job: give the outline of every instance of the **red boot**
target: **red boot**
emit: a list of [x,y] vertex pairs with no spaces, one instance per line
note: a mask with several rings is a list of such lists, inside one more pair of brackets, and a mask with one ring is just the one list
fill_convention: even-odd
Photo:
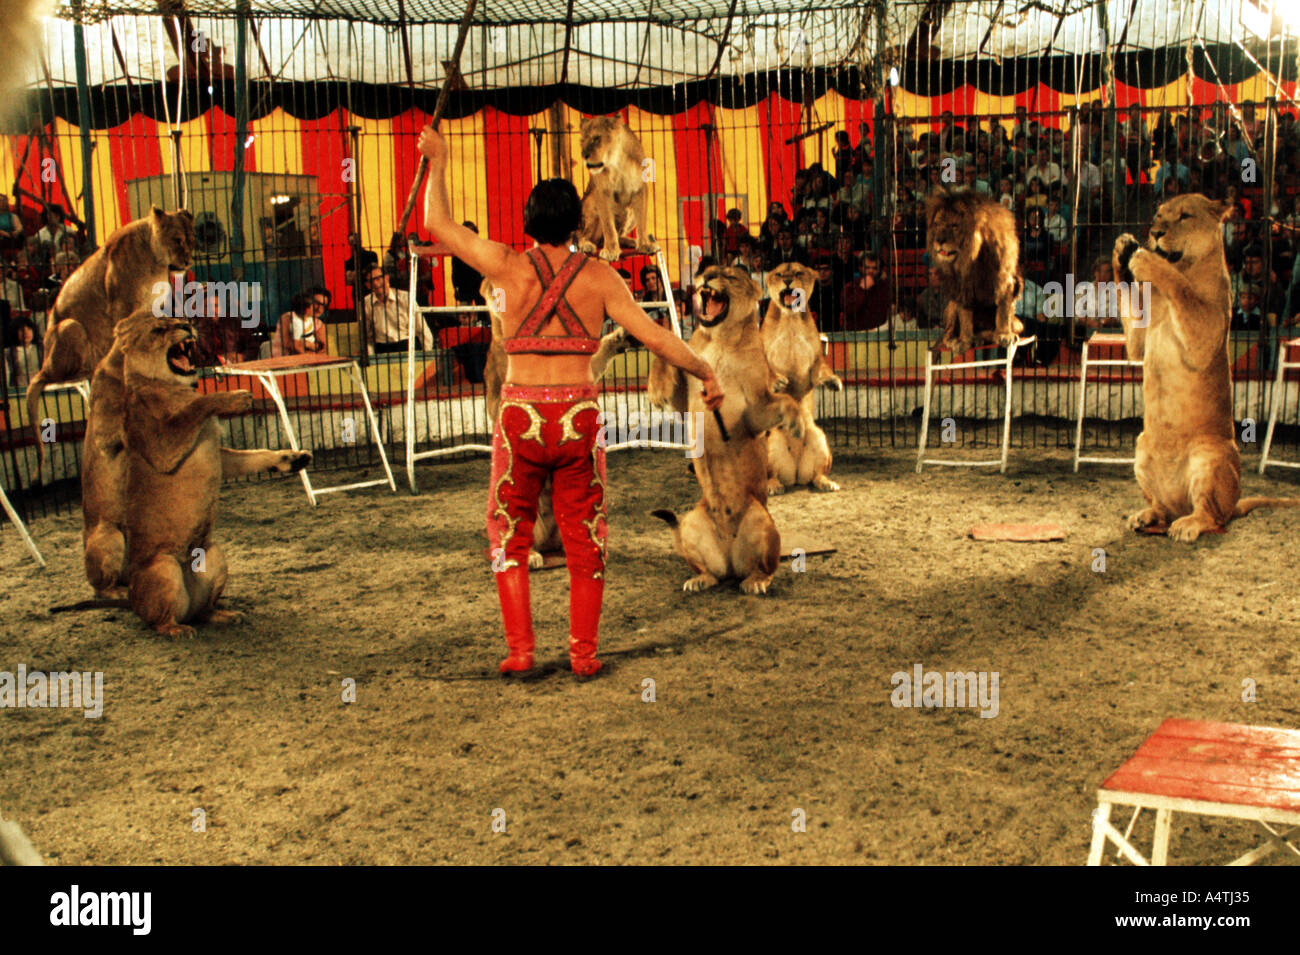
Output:
[[601,669],[602,663],[595,658],[598,639],[598,630],[602,604],[604,581],[602,577],[596,579],[577,577],[570,580],[570,659],[572,672],[578,676],[592,676]]
[[525,672],[532,669],[535,638],[532,625],[530,602],[529,573],[527,566],[519,566],[495,573],[496,582],[509,654],[499,665],[499,671],[503,674]]

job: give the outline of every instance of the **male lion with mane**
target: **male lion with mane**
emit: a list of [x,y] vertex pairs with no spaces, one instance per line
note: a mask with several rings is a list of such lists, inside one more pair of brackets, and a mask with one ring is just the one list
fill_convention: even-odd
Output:
[[832,456],[825,434],[815,421],[815,389],[823,384],[842,391],[843,383],[828,365],[822,352],[821,336],[808,306],[817,281],[813,270],[791,261],[767,273],[765,280],[770,299],[760,334],[767,359],[776,377],[775,390],[787,393],[799,404],[802,436],[796,437],[783,427],[772,428],[768,436],[768,494],[778,494],[791,487],[808,484],[817,491],[838,491],[840,486],[827,476],[832,464]]
[[[691,413],[691,446],[703,449],[693,466],[703,494],[700,503],[680,520],[669,509],[651,512],[671,526],[676,547],[697,575],[684,582],[683,590],[693,592],[716,586],[722,578],[741,577],[741,590],[748,594],[765,594],[780,562],[780,536],[767,507],[766,431],[781,425],[797,438],[803,437],[798,403],[789,395],[772,391],[776,377],[768,363],[757,322],[759,289],[747,273],[741,268],[711,266],[698,277],[705,310],[688,345],[712,366],[726,397],[719,411],[729,437],[725,440],[713,416],[707,413],[698,387],[688,387],[689,377],[656,357],[651,364],[647,392],[653,406]],[[696,433],[695,422],[703,421],[703,434]]]
[[949,192],[937,188],[926,200],[927,246],[931,264],[938,272],[940,287],[949,300],[944,313],[943,335],[931,350],[936,354],[946,346],[957,356],[979,343],[997,344],[1005,348],[1015,342],[1024,325],[1014,315],[1014,305],[1024,286],[1018,270],[1019,246],[1013,215],[997,201],[971,192]]
[[1205,532],[1225,528],[1229,521],[1261,506],[1300,506],[1299,498],[1240,498],[1240,457],[1235,438],[1232,391],[1227,350],[1231,297],[1221,224],[1232,204],[1193,194],[1171,198],[1156,210],[1145,249],[1132,234],[1121,235],[1114,246],[1113,261],[1117,280],[1150,284],[1150,314],[1140,326],[1127,295],[1119,296],[1121,319],[1131,349],[1137,336],[1145,333],[1143,385],[1144,425],[1136,446],[1135,473],[1148,506],[1128,519],[1134,530],[1168,524],[1168,536],[1189,543]]
[[580,127],[581,155],[591,176],[582,199],[582,222],[576,238],[578,250],[612,262],[620,258],[622,247],[621,239],[636,230],[639,239],[634,246],[639,253],[656,254],[658,247],[648,230],[646,182],[643,177],[644,149],[635,134],[618,118],[601,116],[584,119]]

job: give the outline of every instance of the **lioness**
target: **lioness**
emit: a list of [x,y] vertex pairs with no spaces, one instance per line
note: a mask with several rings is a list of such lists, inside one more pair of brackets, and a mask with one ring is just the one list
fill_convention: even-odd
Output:
[[175,638],[194,634],[185,621],[229,622],[239,615],[215,609],[228,577],[224,552],[213,538],[220,484],[229,464],[260,466],[261,456],[275,452],[223,452],[216,415],[248,411],[253,395],[245,390],[208,394],[195,393],[195,334],[185,320],[156,317],[145,308],[120,325],[117,336],[123,363],[125,488],[124,509],[129,606],[156,631]]
[[[82,454],[83,535],[85,575],[98,597],[115,598],[126,596],[121,577],[125,556],[125,445],[123,422],[125,407],[123,342],[126,336],[137,337],[143,328],[165,328],[170,320],[155,320],[148,307],[121,321],[111,350],[97,368],[91,383],[91,399]],[[240,451],[221,448],[222,477],[228,479],[263,470],[294,474],[310,462],[311,454],[284,449]],[[181,349],[175,359],[175,369],[197,385],[196,373],[189,350]]]
[[[803,426],[798,403],[789,395],[771,390],[775,377],[767,361],[758,324],[759,289],[743,268],[712,266],[698,277],[705,310],[689,343],[691,348],[713,366],[726,397],[719,411],[729,437],[725,441],[712,415],[708,415],[698,388],[688,387],[688,376],[656,358],[651,364],[647,393],[653,406],[691,412],[691,444],[704,450],[693,466],[703,494],[700,503],[680,520],[668,509],[652,512],[672,527],[677,550],[697,574],[682,585],[688,593],[715,586],[721,578],[740,577],[743,593],[765,594],[779,564],[780,536],[767,507],[766,431],[779,425],[801,439]],[[703,435],[695,433],[695,421],[703,421]]]
[[1144,331],[1144,429],[1137,439],[1135,473],[1148,506],[1128,519],[1134,529],[1168,523],[1168,536],[1191,543],[1203,532],[1225,527],[1228,521],[1261,506],[1298,506],[1300,499],[1240,498],[1240,459],[1234,432],[1233,406],[1227,349],[1231,299],[1221,223],[1231,210],[1231,204],[1194,194],[1170,198],[1156,210],[1145,249],[1131,234],[1117,239],[1112,256],[1117,280],[1150,283],[1150,313],[1146,328],[1137,327],[1128,296],[1120,295],[1122,322],[1130,345]]
[[38,453],[44,461],[44,445],[39,440],[39,404],[42,391],[47,385],[89,377],[113,345],[114,328],[121,319],[155,302],[155,284],[166,283],[170,272],[189,269],[194,247],[193,216],[186,210],[169,214],[154,206],[150,214],[116,230],[100,248],[78,267],[62,287],[50,313],[44,339],[44,360],[38,373],[31,378],[26,392],[29,420],[38,430]]
[[937,270],[941,288],[947,297],[942,337],[931,349],[936,353],[946,346],[955,354],[962,354],[978,343],[995,343],[1003,347],[1013,344],[1024,325],[1014,314],[1014,305],[1024,286],[1018,270],[1019,245],[1012,213],[993,199],[971,192],[952,192],[937,188],[926,200],[927,246],[932,266]]
[[[504,337],[501,315],[496,308],[497,301],[496,290],[490,280],[484,279],[479,290],[487,304],[491,328],[491,342],[484,373],[484,385],[489,426],[494,426],[499,411],[501,390],[507,369],[507,356],[502,344]],[[561,552],[563,548],[559,527],[554,518],[549,478],[539,494],[537,518],[533,526],[533,542],[528,559],[530,569],[539,569],[544,566],[545,554]],[[599,348],[591,357],[590,366],[593,379],[599,381],[611,359],[623,349],[627,339],[625,330],[617,326],[614,331],[602,337]]]
[[620,119],[602,116],[584,119],[580,128],[581,154],[591,177],[582,200],[582,223],[577,236],[577,249],[612,262],[621,256],[621,238],[637,230],[638,238],[634,248],[640,253],[655,254],[659,247],[648,232],[647,201],[644,173],[645,152],[637,136]]
[[799,403],[802,437],[797,438],[783,428],[773,428],[768,435],[768,494],[777,494],[795,485],[808,485],[819,491],[837,491],[840,486],[827,476],[832,464],[831,452],[824,431],[815,423],[815,388],[823,384],[842,391],[843,384],[824,359],[819,331],[808,306],[817,281],[813,270],[791,261],[767,273],[765,280],[770,301],[761,330],[761,336],[768,363],[777,377],[775,390],[784,391]]

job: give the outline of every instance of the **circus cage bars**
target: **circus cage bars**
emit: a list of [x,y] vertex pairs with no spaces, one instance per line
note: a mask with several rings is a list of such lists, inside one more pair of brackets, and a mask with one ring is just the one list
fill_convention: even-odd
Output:
[[[444,308],[475,299],[472,283],[442,254],[410,256],[408,239],[430,244],[418,202],[404,234],[394,234],[417,161],[413,142],[448,85],[442,129],[452,145],[452,208],[487,236],[523,249],[522,206],[532,182],[558,174],[586,186],[577,130],[584,115],[618,114],[641,139],[653,164],[649,211],[685,336],[693,329],[691,285],[700,263],[734,256],[729,210],[762,249],[776,229],[768,214],[777,202],[799,249],[814,263],[844,251],[832,272],[835,283],[860,281],[863,252],[878,256],[888,292],[873,309],[845,314],[823,299],[819,322],[844,392],[819,394],[819,418],[838,447],[916,446],[925,348],[935,336],[919,212],[929,180],[971,179],[999,192],[1006,171],[1035,287],[1087,280],[1120,232],[1143,233],[1171,168],[1226,193],[1228,163],[1250,158],[1257,174],[1239,187],[1249,237],[1265,248],[1264,295],[1279,312],[1231,336],[1238,419],[1265,420],[1279,343],[1300,304],[1289,302],[1293,242],[1286,227],[1300,178],[1291,140],[1300,39],[1268,2],[896,2],[748,3],[741,0],[643,0],[633,3],[520,0],[475,4],[460,61],[451,57],[466,6],[457,0],[120,3],[64,3],[45,25],[44,54],[32,71],[28,110],[0,136],[0,167],[31,233],[50,209],[63,216],[82,256],[153,203],[195,212],[198,246],[191,281],[257,287],[254,312],[213,333],[213,352],[229,362],[265,354],[298,293],[326,289],[325,348],[358,359],[377,411],[379,436],[393,455],[408,438],[403,406],[410,377],[417,407],[411,438],[423,451],[487,442],[482,367],[487,329],[481,311],[434,313],[414,355],[382,348],[365,321],[365,266],[373,257],[399,291],[414,287],[418,302]],[[75,505],[84,406],[74,390],[47,394],[40,417],[55,423],[52,468],[37,480],[34,430],[6,361],[2,481],[28,518]],[[1075,316],[1044,317],[1038,345],[1016,377],[1014,447],[1067,448],[1074,440],[1081,343],[1091,328]],[[354,382],[340,371],[283,378],[284,399],[302,443],[317,453],[316,469],[378,469],[379,463]],[[1087,442],[1120,453],[1131,446],[1141,408],[1137,371],[1127,370],[1089,383]],[[997,443],[1000,381],[957,374],[935,392],[935,416],[954,418],[959,447]],[[635,348],[615,358],[601,383],[606,408],[644,412],[649,353]],[[1028,184],[1027,156],[1045,146],[1064,220],[1039,242],[1034,209],[1047,204]],[[252,413],[226,423],[233,446],[278,446],[280,425],[263,393]],[[1286,383],[1276,454],[1295,450],[1300,396]],[[24,317],[41,328],[48,300],[29,295],[3,319],[7,347]],[[620,261],[635,294],[646,294],[645,257]],[[201,388],[254,387],[256,381],[207,371]]]

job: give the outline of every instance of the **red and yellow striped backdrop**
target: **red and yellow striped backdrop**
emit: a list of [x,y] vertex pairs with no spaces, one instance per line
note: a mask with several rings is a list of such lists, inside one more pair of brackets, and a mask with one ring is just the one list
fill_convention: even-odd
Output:
[[[859,121],[872,121],[872,102],[850,100],[831,90],[809,106],[773,95],[749,108],[729,110],[703,102],[675,115],[657,115],[631,107],[621,113],[655,162],[650,204],[654,231],[669,251],[669,270],[676,281],[686,247],[706,244],[706,196],[711,190],[718,196],[718,215],[733,205],[743,208],[752,231],[760,225],[769,197],[787,200],[797,170],[819,160],[830,166],[835,131],[846,128],[855,143]],[[246,171],[314,175],[322,198],[322,237],[326,283],[341,288],[350,213],[346,207],[345,159],[355,163],[361,210],[357,227],[367,248],[382,250],[387,244],[416,167],[415,138],[427,115],[415,109],[381,121],[337,110],[317,120],[300,120],[278,109],[251,124],[246,142],[237,144],[234,118],[217,107],[180,126],[179,159],[186,173],[233,169],[235,149],[244,149]],[[22,187],[85,214],[84,195],[94,194],[97,243],[128,219],[127,181],[171,173],[173,162],[167,124],[138,115],[116,128],[92,131],[91,183],[83,182],[79,128],[57,119],[28,151],[28,136],[0,136],[0,182],[20,178]],[[531,129],[551,127],[550,112],[516,118],[489,106],[469,117],[443,122],[452,147],[451,187],[454,212],[494,239],[523,247],[522,206],[532,182],[545,176],[570,175],[580,191],[588,178],[579,157],[578,128],[583,114],[561,105],[572,169],[554,169],[549,140],[544,141],[540,159]],[[939,97],[921,97],[893,89],[891,111],[896,118],[935,120],[945,108],[959,115],[1011,114],[1016,105],[1048,110],[1069,108],[1076,99],[1041,86],[1013,97],[993,97],[968,86]],[[1117,105],[1175,106],[1220,99],[1218,86],[1183,76],[1168,86],[1146,90],[1119,84]],[[1263,73],[1222,91],[1234,102],[1296,95],[1294,82],[1280,85]],[[832,123],[825,132],[790,146],[784,141],[804,127],[806,108],[812,124]],[[50,183],[40,175],[53,158],[61,177]],[[409,228],[425,237],[419,203]],[[360,127],[356,156],[346,127]],[[713,126],[711,151],[703,126]],[[438,292],[449,284],[449,264]]]

